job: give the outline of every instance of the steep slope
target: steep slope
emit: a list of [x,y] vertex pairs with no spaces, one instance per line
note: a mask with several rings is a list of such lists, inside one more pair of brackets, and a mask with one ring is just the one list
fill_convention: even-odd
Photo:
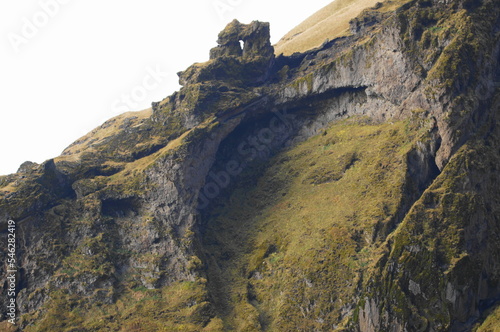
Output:
[[[0,330],[38,331],[468,331],[476,327],[485,331],[498,323],[500,232],[499,154],[500,10],[495,0],[418,1],[401,3],[387,2],[366,10],[349,23],[351,33],[292,56],[277,56],[269,41],[269,24],[256,22],[246,25],[233,20],[221,33],[208,62],[194,65],[179,74],[183,88],[146,111],[116,116],[69,147],[61,156],[40,165],[25,162],[17,173],[0,178],[0,232],[3,243],[8,243],[8,220],[16,221],[16,296],[18,325],[8,324],[8,296],[2,298]],[[1,259],[7,262],[8,250],[0,250]],[[4,281],[8,273],[6,267],[0,271]],[[6,295],[9,285],[5,282],[1,292]],[[322,37],[331,38],[330,29]]]
[[259,326],[268,331],[323,330],[328,326],[344,326],[354,305],[343,301],[348,298],[353,298],[363,278],[363,270],[372,263],[380,250],[378,243],[397,222],[396,217],[401,212],[414,189],[407,187],[406,178],[410,169],[409,158],[416,143],[425,137],[432,122],[418,128],[413,127],[410,121],[380,124],[372,123],[369,118],[354,118],[334,124],[320,134],[274,157],[269,161],[247,171],[228,197],[220,197],[206,217],[206,229],[202,237],[208,258],[209,280],[218,280],[209,284],[230,330],[247,329],[251,326]]
[[311,16],[288,33],[275,45],[276,54],[290,55],[296,52],[304,52],[319,46],[327,40],[332,40],[339,37],[348,35],[350,33],[349,28],[349,22],[356,17],[365,9],[376,5],[379,2],[375,0],[336,0]]

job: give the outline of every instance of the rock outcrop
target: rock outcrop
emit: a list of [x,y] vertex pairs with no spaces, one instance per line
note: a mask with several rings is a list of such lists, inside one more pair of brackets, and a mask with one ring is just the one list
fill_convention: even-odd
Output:
[[255,21],[248,25],[242,24],[238,21],[234,20],[220,33],[217,41],[218,45],[210,51],[210,59],[214,59],[226,56],[242,56],[245,58],[259,57],[270,58],[274,57],[274,49],[271,45],[270,40],[270,28],[269,23],[264,23]]
[[[269,23],[254,22],[246,25],[233,20],[221,33],[207,63],[195,64],[178,75],[183,88],[146,111],[115,117],[68,147],[61,156],[40,165],[25,163],[16,174],[0,178],[0,237],[6,244],[8,219],[17,221],[16,292],[20,328],[29,331],[109,330],[306,331],[466,331],[481,323],[500,300],[500,227],[498,83],[500,79],[500,11],[495,1],[420,1],[380,3],[351,21],[351,35],[325,42],[321,47],[289,56],[275,56],[269,40]],[[1,298],[0,313],[6,318],[8,298]],[[6,262],[8,251],[1,249],[0,256]],[[4,281],[8,271],[2,269],[0,276]]]
[[180,85],[186,85],[217,80],[234,82],[235,80],[246,86],[258,84],[262,84],[268,77],[274,58],[274,49],[271,45],[270,40],[270,30],[269,23],[264,23],[255,21],[248,25],[242,24],[235,19],[219,34],[218,45],[210,51],[210,62],[202,64],[196,64],[192,66],[185,71],[178,74],[180,78]]

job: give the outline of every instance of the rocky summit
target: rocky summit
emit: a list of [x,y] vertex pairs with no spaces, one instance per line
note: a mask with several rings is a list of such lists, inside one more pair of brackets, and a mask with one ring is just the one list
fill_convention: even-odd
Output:
[[[317,13],[294,35],[290,35],[274,48],[269,41],[270,24],[256,21],[246,25],[234,20],[219,34],[218,45],[210,51],[210,61],[195,64],[179,74],[182,89],[146,110],[116,116],[69,146],[60,156],[40,164],[25,162],[16,174],[0,177],[0,231],[2,263],[1,331],[491,331],[500,331],[500,8],[498,0],[391,0],[382,2],[337,0],[337,4]],[[12,242],[15,233],[15,255],[6,244]],[[343,6],[356,16],[344,18]],[[15,324],[9,322],[15,302]]]

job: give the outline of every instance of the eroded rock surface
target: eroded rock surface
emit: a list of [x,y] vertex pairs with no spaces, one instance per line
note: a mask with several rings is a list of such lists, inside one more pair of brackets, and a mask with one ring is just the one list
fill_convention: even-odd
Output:
[[[247,25],[234,20],[219,34],[218,45],[210,51],[210,60],[179,73],[181,89],[144,112],[123,115],[110,120],[70,146],[61,156],[40,165],[25,162],[17,173],[0,178],[0,229],[3,241],[7,238],[6,221],[13,218],[18,224],[18,282],[16,292],[22,328],[44,331],[52,329],[159,330],[159,325],[190,330],[295,330],[402,331],[465,331],[481,321],[500,299],[499,240],[500,192],[498,182],[498,83],[500,79],[499,9],[495,1],[418,1],[399,3],[387,2],[366,11],[350,23],[352,35],[325,42],[319,49],[276,58],[269,40],[269,24],[255,21]],[[326,202],[320,206],[335,206],[343,197],[335,194],[313,196],[309,201],[291,200],[294,181],[315,193],[338,184],[357,172],[382,183],[392,180],[382,191],[386,194],[367,214],[323,215],[321,220],[306,221],[311,202]],[[260,241],[249,223],[254,223],[261,233],[270,234],[278,219],[259,219],[272,214],[274,209],[293,209],[290,218],[304,214],[304,227],[280,230],[286,237]],[[307,240],[317,234],[317,242],[294,261],[297,248],[287,241],[301,231]],[[223,219],[239,211],[248,211],[248,203],[233,208],[232,204],[262,191],[249,215]],[[365,155],[373,152],[355,144],[354,140],[365,140],[376,147],[378,141],[387,142],[370,164]],[[288,164],[293,156],[298,160],[309,154],[312,158],[305,168]],[[369,206],[368,186],[359,194]],[[5,320],[7,298],[2,298],[1,312]],[[280,170],[275,179],[264,169]],[[268,188],[259,179],[274,180]],[[242,246],[225,247],[237,239]],[[345,134],[350,130],[360,131],[359,136]],[[350,184],[342,188],[360,189],[359,185]],[[0,257],[5,261],[8,253],[2,249]],[[150,313],[155,319],[141,319]],[[5,280],[6,269],[0,275]]]

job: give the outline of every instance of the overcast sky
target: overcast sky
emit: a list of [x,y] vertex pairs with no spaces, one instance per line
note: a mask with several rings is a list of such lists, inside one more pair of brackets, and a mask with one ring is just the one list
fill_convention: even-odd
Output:
[[309,16],[333,0],[292,1],[288,0],[189,0],[177,1],[155,0],[24,0],[20,1],[2,1],[0,5],[0,47],[1,51],[0,72],[0,175],[14,173],[21,163],[28,160],[40,163],[59,155],[66,146],[112,117],[125,111],[136,111],[150,107],[152,101],[159,101],[179,89],[176,73],[194,63],[208,60],[209,49],[215,46],[218,33],[235,17],[245,24],[255,20],[271,22],[272,43],[277,42],[283,35]]

